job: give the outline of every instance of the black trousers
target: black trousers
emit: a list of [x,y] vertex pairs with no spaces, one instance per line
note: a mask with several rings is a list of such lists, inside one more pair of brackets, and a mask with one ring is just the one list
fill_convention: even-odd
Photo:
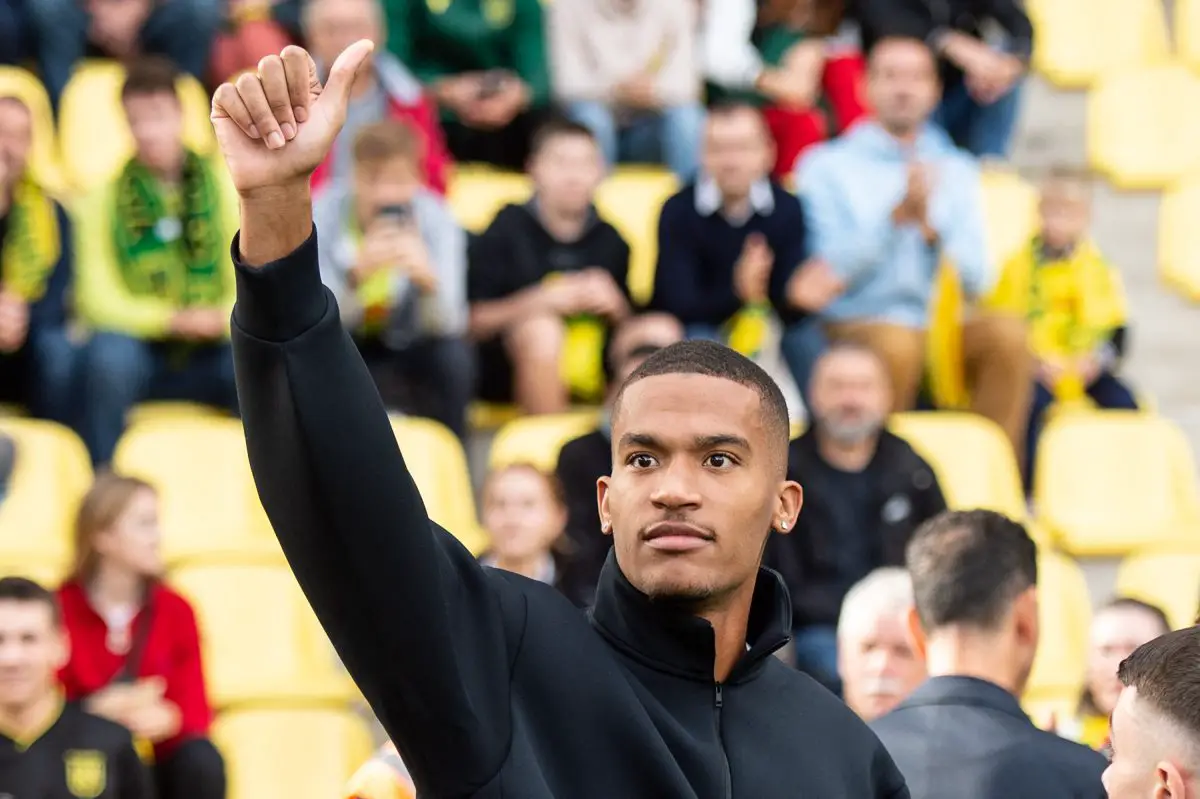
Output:
[[159,799],[226,799],[226,778],[223,758],[211,741],[205,738],[198,738],[187,741],[181,745],[165,760],[155,764],[154,773]]

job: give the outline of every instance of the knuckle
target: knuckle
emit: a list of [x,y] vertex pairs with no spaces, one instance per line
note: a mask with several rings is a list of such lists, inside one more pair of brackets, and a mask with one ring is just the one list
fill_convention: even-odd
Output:
[[258,63],[258,70],[262,72],[282,67],[282,61],[278,55],[267,55],[260,59]]
[[239,93],[244,96],[247,92],[255,89],[260,86],[258,76],[249,72],[245,72],[236,79],[236,88]]

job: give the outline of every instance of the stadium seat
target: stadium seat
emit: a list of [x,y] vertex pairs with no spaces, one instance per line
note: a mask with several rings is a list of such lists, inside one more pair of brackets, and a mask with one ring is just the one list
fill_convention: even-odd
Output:
[[169,564],[197,558],[227,557],[256,554],[280,556],[279,547],[259,501],[249,469],[244,436],[239,420],[215,417],[163,418],[131,426],[121,440],[113,459],[116,470],[145,479],[160,491],[161,519],[164,533],[163,552]]
[[489,540],[480,527],[476,515],[473,490],[465,453],[460,442],[446,427],[428,418],[393,417],[392,426],[402,452],[406,454],[406,463],[431,518],[454,535],[474,555],[482,554]]
[[219,410],[214,407],[198,403],[179,401],[156,401],[138,404],[130,412],[127,418],[127,424],[132,427],[143,424],[164,421],[190,421],[196,419],[228,418]]
[[1163,64],[1171,58],[1171,51],[1166,18],[1161,0],[1029,0],[1027,7],[1036,31],[1033,67],[1061,89],[1086,89],[1104,75],[1143,66]]
[[634,301],[639,304],[646,304],[652,296],[657,255],[658,221],[661,208],[665,201],[679,189],[678,179],[671,173],[660,169],[621,168],[614,172],[599,188],[596,198],[596,206],[601,216],[617,228],[631,248],[631,258],[627,283]]
[[[120,94],[125,74],[124,68],[114,61],[93,60],[81,63],[75,70],[62,95],[59,112],[61,152],[68,179],[74,189],[87,190],[111,177],[133,153],[133,144],[122,109]],[[198,81],[189,76],[181,76],[178,85],[184,109],[184,139],[188,146],[202,155],[213,153],[215,141],[209,116],[210,106],[208,94]]]
[[975,414],[941,411],[896,414],[890,420],[888,429],[910,443],[933,467],[949,506],[956,509],[984,508],[994,510],[1020,520],[1025,518],[1026,508],[1016,462],[1009,441],[994,423]]
[[1200,217],[1200,179],[1189,178],[1170,188],[1163,196],[1159,214],[1159,273],[1164,282],[1194,302],[1200,302],[1200,225],[1196,224]]
[[1155,190],[1163,188],[1200,167],[1200,152],[1194,145],[1200,138],[1200,79],[1180,64],[1145,68],[1112,74],[1099,81],[1088,97],[1086,141],[1089,163],[1118,188],[1125,190]]
[[1026,690],[1026,697],[1032,700],[1069,696],[1077,697],[1084,679],[1091,614],[1090,596],[1083,571],[1076,562],[1060,553],[1044,549],[1039,554],[1039,570],[1038,591],[1040,633],[1038,651]]
[[559,452],[565,443],[594,429],[599,419],[599,411],[592,409],[559,414],[527,416],[508,423],[499,430],[492,442],[489,457],[489,468],[496,469],[515,463],[529,463],[544,471],[552,472],[556,467]]
[[14,97],[20,100],[29,108],[32,117],[33,133],[29,164],[30,173],[38,183],[52,193],[61,194],[67,189],[59,160],[58,142],[51,105],[44,86],[35,75],[18,67],[0,65],[0,97]]
[[1078,556],[1121,556],[1142,547],[1200,541],[1200,503],[1197,499],[1195,466],[1184,435],[1172,421],[1145,413],[1124,411],[1080,411],[1052,416],[1041,435],[1034,491],[1039,516],[1066,550]]
[[521,416],[521,411],[516,405],[484,402],[478,400],[471,403],[468,409],[469,425],[474,430],[492,431]]
[[66,566],[72,554],[71,532],[78,503],[90,485],[92,478],[90,460],[82,442],[69,429],[50,422],[15,418],[0,419],[0,431],[12,437],[16,445],[16,462],[7,497],[0,505],[0,558],[7,562],[28,562],[33,566]]
[[447,199],[456,218],[465,230],[472,233],[481,233],[489,225],[496,214],[504,205],[511,203],[525,203],[530,197],[532,188],[528,178],[520,173],[499,171],[484,167],[461,165],[455,171],[448,188]]
[[1178,629],[1196,624],[1200,613],[1200,544],[1185,548],[1157,549],[1137,553],[1126,558],[1118,569],[1116,591],[1118,595],[1132,597],[1154,604],[1165,611],[1173,627]]
[[352,683],[338,665],[332,648],[287,565],[276,561],[247,559],[242,562],[192,564],[173,570],[170,575],[171,583],[194,604],[201,633],[206,676],[215,703],[223,708],[248,702],[280,702],[293,701],[343,703],[356,696]]
[[995,167],[982,170],[981,178],[986,215],[988,251],[993,263],[1000,264],[1029,243],[1039,224],[1037,188],[1014,171]]
[[1174,25],[1176,52],[1176,57],[1194,71],[1200,72],[1200,3],[1195,0],[1174,0]]
[[214,741],[226,757],[229,782],[229,799],[263,799],[267,797],[286,797],[290,799],[329,799],[342,796],[345,783],[353,773],[372,753],[370,734],[363,720],[348,710],[297,707],[292,709],[249,709],[228,711],[217,716],[213,731]]

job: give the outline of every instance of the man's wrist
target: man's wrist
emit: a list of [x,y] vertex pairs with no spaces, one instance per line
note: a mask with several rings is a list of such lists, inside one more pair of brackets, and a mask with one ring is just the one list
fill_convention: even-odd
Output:
[[241,220],[241,233],[239,237],[239,255],[246,266],[261,266],[283,258],[298,249],[312,233],[312,203],[308,177],[300,181],[240,192]]

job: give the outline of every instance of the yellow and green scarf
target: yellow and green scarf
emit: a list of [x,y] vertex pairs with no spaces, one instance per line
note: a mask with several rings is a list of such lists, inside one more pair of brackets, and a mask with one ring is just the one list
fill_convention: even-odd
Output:
[[225,275],[220,263],[227,255],[227,243],[222,235],[219,186],[216,177],[202,158],[189,150],[184,159],[181,189],[176,197],[166,190],[149,169],[132,158],[117,178],[115,197],[114,241],[123,278],[130,291],[139,295],[151,295],[174,301],[181,307],[218,305],[225,294]]
[[34,182],[26,176],[16,185],[7,223],[7,229],[0,252],[0,284],[28,302],[35,302],[43,296],[50,275],[61,254],[61,240],[55,202]]

